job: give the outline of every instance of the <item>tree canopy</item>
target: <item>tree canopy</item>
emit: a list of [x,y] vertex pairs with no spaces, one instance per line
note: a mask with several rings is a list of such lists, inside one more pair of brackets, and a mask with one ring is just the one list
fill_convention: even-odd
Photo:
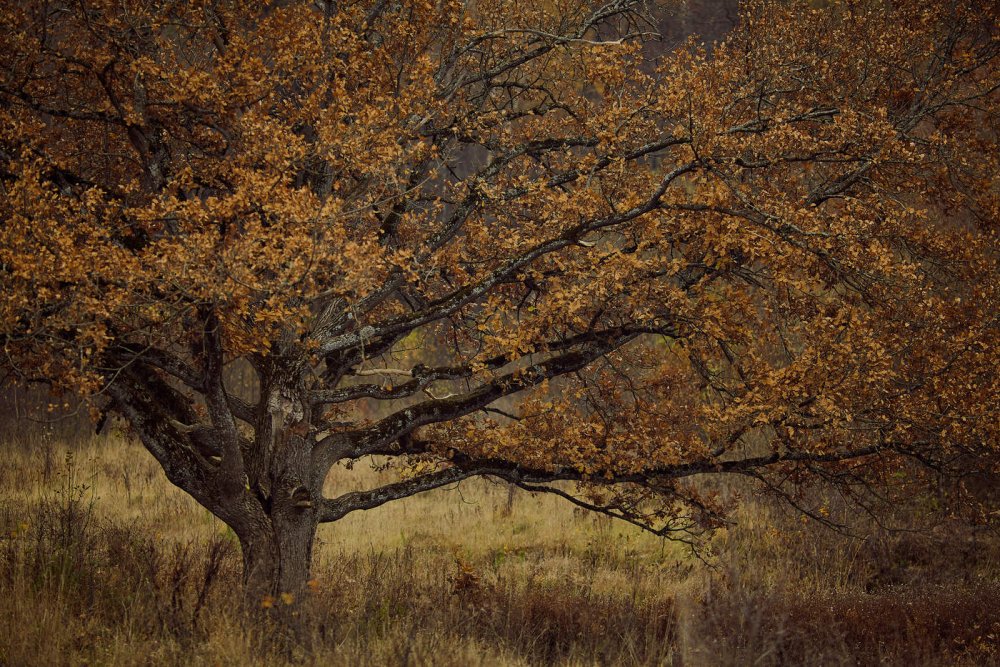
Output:
[[[725,509],[690,477],[705,473],[743,474],[778,492],[803,479],[872,484],[913,461],[939,470],[963,461],[996,462],[1000,391],[995,354],[1000,338],[997,9],[980,0],[815,3],[754,0],[742,6],[738,27],[708,52],[695,41],[654,49],[652,7],[631,0],[266,2],[87,1],[6,3],[0,14],[0,328],[7,375],[72,393],[124,418],[172,480],[232,527],[243,543],[248,582],[258,591],[290,590],[304,583],[316,524],[469,477],[487,475],[547,491],[668,535],[682,536],[719,523]],[[401,480],[386,487],[323,498],[330,467],[375,455],[406,462]],[[242,364],[254,377],[253,392],[238,392],[226,373]]]

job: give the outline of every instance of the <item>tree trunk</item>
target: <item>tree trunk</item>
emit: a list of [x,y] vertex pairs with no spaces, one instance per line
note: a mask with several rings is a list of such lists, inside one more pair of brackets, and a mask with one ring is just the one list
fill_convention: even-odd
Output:
[[292,605],[302,594],[310,577],[312,552],[317,525],[314,519],[314,512],[279,506],[263,522],[254,522],[252,528],[238,531],[243,557],[244,602],[249,612],[255,612],[272,605]]
[[262,605],[291,606],[300,598],[310,577],[311,557],[317,526],[317,508],[321,495],[322,479],[315,480],[311,456],[312,443],[306,441],[310,420],[309,405],[297,371],[275,364],[267,368],[262,385],[262,402],[267,409],[259,413],[254,444],[243,451],[246,487],[251,498],[248,517],[253,519],[242,523],[244,531],[237,530],[244,555],[245,600],[249,610]]

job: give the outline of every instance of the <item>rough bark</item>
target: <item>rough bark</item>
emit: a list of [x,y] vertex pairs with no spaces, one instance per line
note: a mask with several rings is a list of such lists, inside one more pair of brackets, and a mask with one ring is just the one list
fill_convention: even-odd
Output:
[[310,575],[312,552],[317,524],[309,514],[298,512],[290,515],[280,512],[261,523],[253,525],[238,534],[243,555],[244,602],[249,611],[257,610],[269,599],[279,599],[283,593],[297,597],[305,587]]
[[311,457],[312,448],[306,438],[308,409],[298,397],[294,376],[285,369],[270,372],[265,397],[258,410],[258,434],[254,442],[245,440],[241,447],[232,448],[214,425],[224,417],[212,414],[213,426],[195,425],[199,417],[189,401],[167,382],[158,378],[155,371],[138,365],[122,375],[122,381],[110,387],[118,408],[130,420],[144,446],[159,460],[170,480],[230,527],[239,539],[243,556],[244,603],[248,611],[258,611],[266,598],[279,599],[284,592],[297,596],[309,579],[322,479],[315,475]]

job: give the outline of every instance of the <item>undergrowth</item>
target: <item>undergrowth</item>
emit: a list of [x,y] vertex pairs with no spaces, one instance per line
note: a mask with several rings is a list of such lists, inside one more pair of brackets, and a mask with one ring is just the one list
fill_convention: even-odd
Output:
[[645,665],[887,665],[997,664],[1000,641],[1000,547],[995,535],[945,520],[918,534],[873,529],[851,536],[840,535],[763,504],[744,506],[736,525],[713,538],[705,562],[691,557],[684,549],[560,506],[554,499],[512,494],[507,487],[483,483],[414,498],[394,510],[366,512],[322,530],[308,600],[298,600],[294,634],[244,622],[239,613],[240,555],[232,534],[158,475],[154,465],[134,443],[95,438],[70,450],[58,443],[19,445],[0,464],[0,588],[0,665],[279,665],[283,664],[544,665],[640,664]]

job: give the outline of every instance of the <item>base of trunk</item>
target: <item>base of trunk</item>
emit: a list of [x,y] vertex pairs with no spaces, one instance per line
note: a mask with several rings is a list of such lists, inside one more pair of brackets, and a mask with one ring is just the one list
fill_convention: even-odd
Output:
[[306,589],[310,576],[312,555],[316,526],[311,517],[303,516],[290,521],[272,517],[265,526],[240,536],[243,557],[244,605],[248,611],[257,611],[280,605],[291,606]]

